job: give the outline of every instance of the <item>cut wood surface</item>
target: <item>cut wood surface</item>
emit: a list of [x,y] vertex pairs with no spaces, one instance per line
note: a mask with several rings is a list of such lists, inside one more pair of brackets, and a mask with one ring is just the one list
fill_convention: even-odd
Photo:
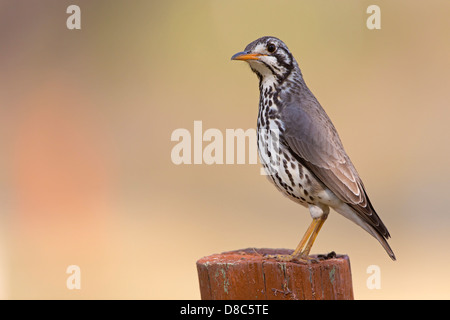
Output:
[[353,292],[349,256],[332,254],[313,256],[319,260],[311,263],[288,262],[280,262],[275,259],[265,257],[266,255],[285,254],[290,254],[293,250],[283,249],[261,249],[250,248],[210,255],[197,261],[197,266],[201,297],[204,300],[274,300],[353,300]]

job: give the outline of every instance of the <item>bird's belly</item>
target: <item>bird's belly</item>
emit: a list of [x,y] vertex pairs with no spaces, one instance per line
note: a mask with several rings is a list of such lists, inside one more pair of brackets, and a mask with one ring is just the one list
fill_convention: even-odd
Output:
[[318,203],[320,200],[318,195],[325,190],[322,186],[314,177],[309,170],[299,163],[290,153],[290,151],[279,143],[279,136],[275,131],[263,129],[265,130],[258,130],[258,149],[260,160],[270,181],[285,195],[292,200],[305,206]]

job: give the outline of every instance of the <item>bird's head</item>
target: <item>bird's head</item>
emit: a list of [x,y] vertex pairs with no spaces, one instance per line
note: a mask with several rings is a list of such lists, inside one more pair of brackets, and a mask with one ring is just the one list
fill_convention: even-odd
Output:
[[285,44],[280,39],[273,37],[267,36],[258,39],[248,44],[244,51],[237,53],[230,58],[233,60],[239,60],[248,62],[253,72],[256,73],[262,82],[267,81],[275,81],[279,83],[283,82],[292,72],[296,68],[298,68],[294,58]]

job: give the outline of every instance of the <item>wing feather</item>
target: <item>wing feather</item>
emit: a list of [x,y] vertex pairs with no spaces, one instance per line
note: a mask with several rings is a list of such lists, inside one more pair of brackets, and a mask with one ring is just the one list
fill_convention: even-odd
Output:
[[281,116],[284,126],[284,138],[287,145],[292,151],[315,176],[342,201],[351,206],[360,217],[388,239],[389,233],[372,206],[368,197],[361,179],[345,151],[337,132],[333,124],[317,101],[309,99],[306,106],[304,100],[301,108],[299,103],[291,102],[281,108]]

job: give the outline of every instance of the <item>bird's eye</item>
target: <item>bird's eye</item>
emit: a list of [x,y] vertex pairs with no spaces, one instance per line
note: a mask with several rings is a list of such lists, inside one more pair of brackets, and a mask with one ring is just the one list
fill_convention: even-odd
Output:
[[269,43],[267,46],[267,49],[269,53],[274,53],[276,51],[276,47],[273,43]]

